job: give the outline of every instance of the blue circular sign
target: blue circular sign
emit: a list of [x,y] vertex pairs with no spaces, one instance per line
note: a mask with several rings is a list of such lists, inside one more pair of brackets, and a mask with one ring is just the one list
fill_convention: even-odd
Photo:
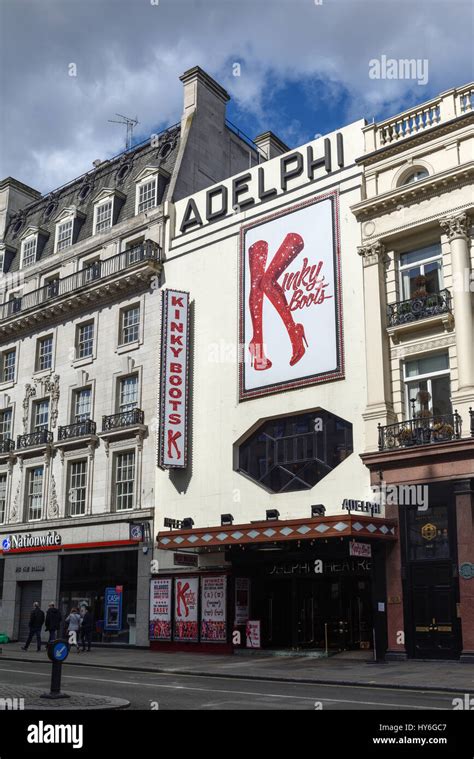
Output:
[[5,551],[9,551],[11,547],[11,543],[10,538],[5,538],[2,542],[2,550]]
[[52,656],[55,661],[63,661],[67,658],[69,651],[68,644],[61,641],[57,641],[53,646]]

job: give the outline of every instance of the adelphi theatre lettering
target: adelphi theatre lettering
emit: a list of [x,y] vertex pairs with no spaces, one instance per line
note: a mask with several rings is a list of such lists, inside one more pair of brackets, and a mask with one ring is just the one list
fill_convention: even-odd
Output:
[[297,575],[320,574],[342,574],[347,573],[351,574],[366,573],[371,571],[371,561],[362,557],[361,559],[350,559],[339,561],[325,561],[318,559],[302,562],[284,562],[267,566],[267,574],[272,575]]
[[38,547],[40,548],[58,546],[62,544],[62,537],[55,531],[51,531],[44,535],[33,535],[29,533],[25,534],[13,535],[7,536],[2,542],[2,549],[5,553],[11,550]]
[[[180,226],[180,232],[185,233],[207,222],[211,223],[223,218],[234,209],[244,210],[261,202],[267,201],[287,191],[290,183],[294,180],[305,175],[310,182],[315,180],[315,172],[322,167],[328,175],[333,172],[333,164],[330,138],[325,138],[323,142],[323,156],[316,156],[312,145],[308,145],[305,150],[296,150],[284,155],[280,159],[280,179],[279,186],[269,186],[265,165],[257,167],[256,182],[256,192],[252,193],[250,188],[254,175],[249,172],[236,176],[232,181],[230,188],[222,184],[208,190],[205,196],[205,209],[200,210],[195,199],[191,197],[187,203]],[[342,133],[336,133],[336,162],[339,169],[344,167],[343,138]]]

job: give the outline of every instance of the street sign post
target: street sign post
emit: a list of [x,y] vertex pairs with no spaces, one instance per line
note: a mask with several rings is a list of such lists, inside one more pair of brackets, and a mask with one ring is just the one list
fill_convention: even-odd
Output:
[[66,640],[58,639],[47,644],[47,654],[52,663],[52,668],[50,692],[42,694],[41,698],[55,699],[64,698],[69,698],[70,696],[61,692],[61,683],[62,663],[67,659],[69,652],[69,647]]

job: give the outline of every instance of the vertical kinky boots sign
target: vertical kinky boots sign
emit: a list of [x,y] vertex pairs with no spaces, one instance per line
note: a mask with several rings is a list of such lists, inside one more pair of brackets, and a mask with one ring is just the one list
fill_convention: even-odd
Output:
[[338,194],[331,192],[311,199],[262,218],[242,228],[240,239],[240,342],[244,353],[240,368],[240,399],[244,399],[282,390],[343,377],[343,355],[341,319],[340,264],[338,229]]
[[164,290],[162,294],[162,322],[160,416],[160,425],[158,463],[163,468],[185,468],[187,464],[187,417],[189,338],[189,293],[173,290]]

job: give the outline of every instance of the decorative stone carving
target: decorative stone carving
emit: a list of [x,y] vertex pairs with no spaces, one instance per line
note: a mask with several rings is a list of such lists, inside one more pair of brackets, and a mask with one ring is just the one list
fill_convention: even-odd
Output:
[[30,403],[30,399],[36,396],[36,387],[35,387],[29,383],[25,385],[25,395],[22,403],[23,409],[23,415],[22,419],[23,427],[23,434],[27,434],[28,432],[29,411]]
[[468,215],[465,212],[440,219],[439,222],[443,230],[450,240],[460,237],[467,239],[468,236],[470,223]]
[[11,510],[10,519],[11,522],[19,521],[19,501],[21,484],[19,481],[18,483],[15,496],[13,502]]
[[367,266],[375,264],[379,262],[387,264],[389,259],[385,252],[385,247],[382,242],[378,240],[363,246],[359,246],[357,249],[358,253],[363,259],[363,265]]
[[48,517],[55,517],[58,515],[59,509],[57,497],[56,486],[55,478],[53,473],[51,473],[50,486],[49,502],[48,511]]
[[41,395],[49,395],[51,400],[50,413],[51,429],[55,429],[57,423],[58,413],[58,406],[60,395],[60,376],[56,374],[40,378],[35,378],[34,382],[36,386],[41,385]]

